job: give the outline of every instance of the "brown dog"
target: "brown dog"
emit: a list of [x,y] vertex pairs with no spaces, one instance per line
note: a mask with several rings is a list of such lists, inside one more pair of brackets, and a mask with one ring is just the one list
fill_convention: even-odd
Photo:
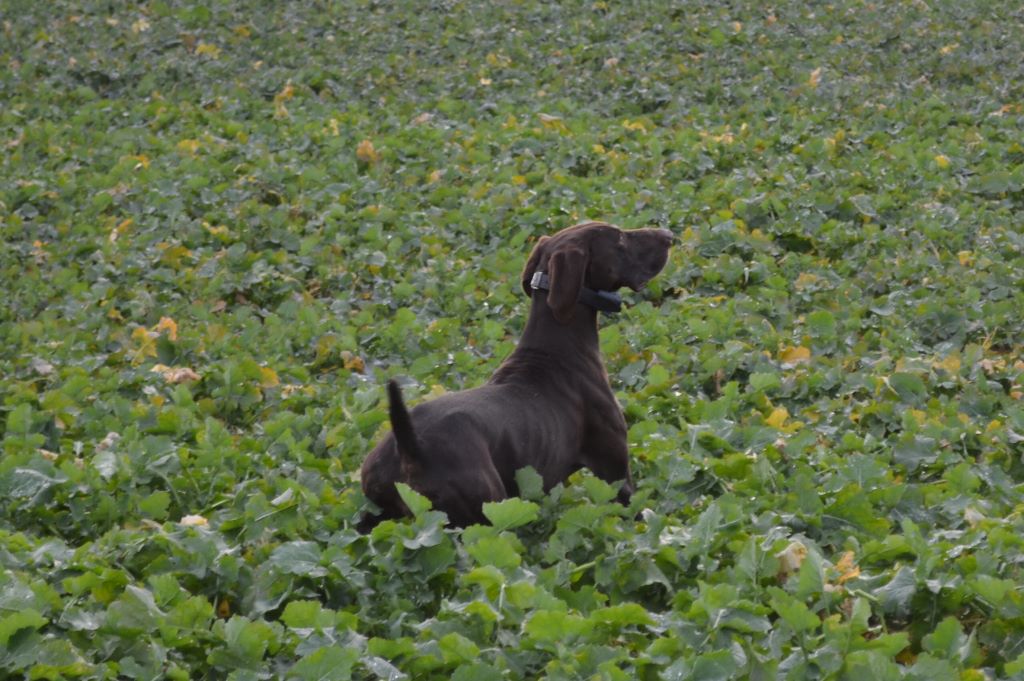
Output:
[[522,276],[522,288],[532,299],[531,313],[518,346],[483,387],[445,395],[406,410],[398,385],[392,380],[388,386],[392,430],[367,457],[360,474],[365,495],[381,508],[381,515],[365,514],[358,528],[367,532],[382,520],[409,514],[394,485],[402,481],[423,495],[456,526],[485,522],[481,504],[517,495],[515,472],[532,465],[548,490],[584,466],[607,482],[623,481],[618,498],[627,505],[634,488],[630,474],[625,420],[613,393],[600,356],[597,325],[597,310],[617,311],[621,303],[615,291],[624,286],[639,290],[664,267],[673,236],[665,229],[621,230],[606,223],[588,222],[540,239],[528,260]]

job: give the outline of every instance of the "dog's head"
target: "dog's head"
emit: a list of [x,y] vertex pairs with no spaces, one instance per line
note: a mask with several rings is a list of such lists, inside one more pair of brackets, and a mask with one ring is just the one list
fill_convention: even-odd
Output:
[[607,223],[587,222],[565,229],[552,236],[540,238],[523,271],[522,286],[527,295],[532,295],[532,279],[536,272],[545,272],[549,279],[548,303],[559,322],[566,323],[572,319],[575,305],[584,286],[594,290],[615,291],[623,287],[639,290],[664,268],[673,237],[669,230],[648,228],[625,231]]

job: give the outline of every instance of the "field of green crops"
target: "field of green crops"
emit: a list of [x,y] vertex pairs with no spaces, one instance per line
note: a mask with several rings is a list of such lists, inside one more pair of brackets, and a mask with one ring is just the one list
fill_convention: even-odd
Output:
[[[307,2],[0,0],[0,678],[49,679],[724,680],[976,681],[1024,678],[1024,9],[1006,0],[715,2],[311,0]],[[626,413],[638,491],[629,509],[614,503],[615,489],[584,472],[545,496],[531,470],[520,473],[523,497],[487,507],[491,525],[452,531],[423,498],[409,497],[417,517],[358,534],[360,462],[388,427],[383,383],[401,377],[409,404],[482,383],[515,345],[528,309],[517,278],[537,238],[587,219],[672,229],[679,237],[665,271],[602,326],[601,343],[612,385]]]

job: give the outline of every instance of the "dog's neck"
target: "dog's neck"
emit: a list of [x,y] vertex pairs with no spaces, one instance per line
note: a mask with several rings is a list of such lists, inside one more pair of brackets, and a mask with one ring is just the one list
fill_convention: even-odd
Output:
[[517,348],[527,350],[538,350],[554,352],[566,357],[571,357],[580,352],[588,352],[599,353],[598,327],[597,322],[598,310],[582,302],[576,303],[571,319],[564,323],[558,321],[547,301],[547,291],[534,289],[529,317]]

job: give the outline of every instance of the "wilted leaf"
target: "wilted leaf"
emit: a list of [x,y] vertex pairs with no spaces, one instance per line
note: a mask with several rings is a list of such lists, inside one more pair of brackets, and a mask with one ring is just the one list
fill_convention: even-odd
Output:
[[365,139],[358,144],[356,151],[356,156],[359,161],[366,164],[373,164],[379,161],[379,155],[374,146],[371,140]]
[[809,348],[802,346],[792,346],[782,348],[778,353],[778,359],[785,364],[796,364],[809,361],[811,357],[811,352]]

